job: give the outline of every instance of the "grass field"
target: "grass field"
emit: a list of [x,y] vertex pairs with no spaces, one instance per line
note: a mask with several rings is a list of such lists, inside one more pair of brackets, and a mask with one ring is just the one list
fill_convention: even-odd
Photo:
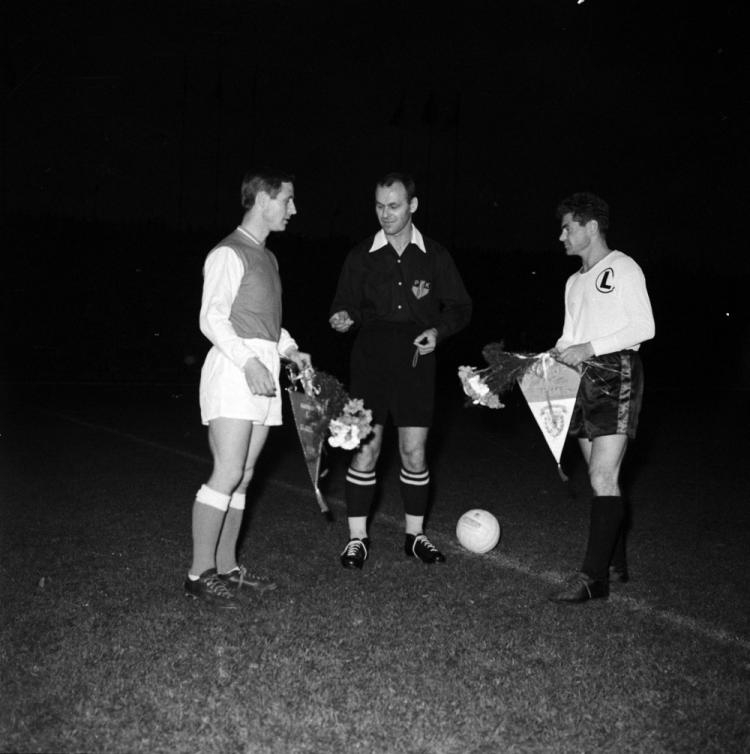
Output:
[[[649,393],[640,438],[630,453],[624,479],[632,502],[631,583],[615,588],[610,599],[580,606],[555,606],[545,596],[581,561],[590,492],[574,447],[567,448],[562,463],[571,480],[564,485],[530,415],[515,393],[503,411],[463,408],[458,385],[447,391],[430,446],[435,496],[428,532],[449,558],[445,566],[424,566],[404,558],[394,457],[382,459],[383,489],[371,529],[372,555],[361,573],[342,570],[337,557],[347,537],[342,503],[344,452],[333,452],[326,493],[337,520],[329,524],[318,513],[292,427],[274,431],[261,464],[241,553],[245,562],[274,575],[280,589],[257,598],[239,617],[214,614],[184,600],[180,586],[190,557],[190,510],[193,496],[210,469],[205,437],[197,416],[195,387],[7,386],[2,421],[2,550],[0,564],[2,605],[0,752],[140,752],[203,753],[366,752],[429,754],[517,752],[742,752],[750,750],[750,508],[750,481],[742,416],[747,417],[748,393],[719,394],[697,406],[691,395]],[[484,557],[468,554],[454,541],[455,520],[470,507],[488,508],[502,521],[503,536],[497,549]]]

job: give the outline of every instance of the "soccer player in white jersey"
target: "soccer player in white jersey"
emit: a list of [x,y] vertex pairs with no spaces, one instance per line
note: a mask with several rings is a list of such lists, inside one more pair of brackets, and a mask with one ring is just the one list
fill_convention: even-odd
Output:
[[606,202],[591,193],[575,193],[561,202],[556,211],[562,225],[560,239],[568,256],[579,256],[583,266],[570,277],[565,286],[565,313],[563,331],[553,350],[558,360],[581,371],[581,381],[569,431],[570,435],[577,438],[586,463],[593,493],[587,546],[581,570],[563,589],[550,597],[559,603],[579,603],[608,597],[610,580],[625,582],[629,579],[625,549],[625,507],[619,483],[619,473],[629,439],[635,439],[643,392],[643,372],[639,351],[640,344],[654,337],[655,326],[644,275],[638,264],[626,254],[609,248],[606,238],[609,225],[609,208]]
[[245,507],[246,491],[271,426],[281,424],[280,359],[292,360],[301,369],[310,365],[310,355],[299,351],[296,343],[281,325],[281,285],[276,257],[264,244],[271,231],[283,231],[295,212],[293,176],[273,171],[265,170],[246,173],[240,190],[244,212],[241,224],[212,250],[205,259],[200,329],[212,344],[201,370],[200,403],[202,422],[208,426],[208,439],[213,458],[212,474],[196,495],[192,514],[193,561],[183,587],[187,597],[224,609],[236,609],[242,596],[254,589],[271,589],[276,586],[265,576],[253,574],[237,562],[237,543]]

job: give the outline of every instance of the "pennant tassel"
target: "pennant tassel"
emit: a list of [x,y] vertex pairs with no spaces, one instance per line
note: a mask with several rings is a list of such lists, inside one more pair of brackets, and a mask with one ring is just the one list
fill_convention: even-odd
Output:
[[325,500],[319,488],[316,487],[315,490],[316,499],[320,508],[322,514],[326,521],[330,522],[334,522],[334,517]]

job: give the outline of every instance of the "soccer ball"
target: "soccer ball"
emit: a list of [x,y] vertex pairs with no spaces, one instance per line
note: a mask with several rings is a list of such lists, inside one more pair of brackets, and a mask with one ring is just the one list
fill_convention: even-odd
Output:
[[501,530],[500,525],[496,517],[488,511],[481,509],[473,509],[466,512],[459,518],[456,528],[456,535],[459,542],[463,547],[471,552],[479,554],[487,553],[495,547],[499,541]]

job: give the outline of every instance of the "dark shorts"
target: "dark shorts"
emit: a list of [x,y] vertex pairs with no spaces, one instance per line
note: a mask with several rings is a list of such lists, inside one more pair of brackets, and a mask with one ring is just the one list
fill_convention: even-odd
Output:
[[569,430],[569,436],[590,439],[600,436],[622,434],[635,439],[642,402],[644,380],[642,364],[639,354],[631,349],[595,357],[585,363]]
[[412,342],[426,328],[410,323],[393,323],[382,322],[367,324],[358,334],[352,350],[351,365],[350,396],[363,399],[365,407],[373,410],[373,423],[384,424],[389,415],[395,426],[429,427],[432,423],[435,391],[435,352],[419,357],[413,366],[416,347]]

